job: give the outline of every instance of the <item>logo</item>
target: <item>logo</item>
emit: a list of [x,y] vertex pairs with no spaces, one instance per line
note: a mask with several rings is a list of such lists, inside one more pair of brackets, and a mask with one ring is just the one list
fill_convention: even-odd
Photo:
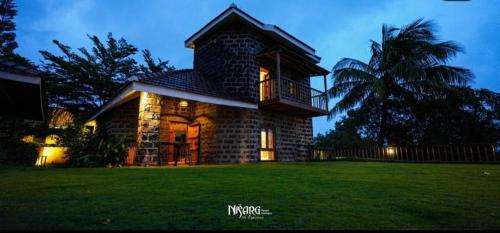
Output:
[[263,219],[265,215],[272,215],[272,214],[269,209],[264,209],[259,206],[243,206],[240,204],[238,205],[228,205],[228,216],[236,216],[240,219]]

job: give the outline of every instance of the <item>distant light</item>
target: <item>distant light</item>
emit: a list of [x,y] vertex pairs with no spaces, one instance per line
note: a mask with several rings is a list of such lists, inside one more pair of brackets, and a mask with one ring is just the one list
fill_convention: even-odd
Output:
[[182,107],[187,107],[188,105],[188,101],[184,100],[183,100],[179,102],[179,106]]
[[394,148],[390,147],[388,147],[387,150],[387,154],[389,155],[393,155],[395,151],[394,152]]

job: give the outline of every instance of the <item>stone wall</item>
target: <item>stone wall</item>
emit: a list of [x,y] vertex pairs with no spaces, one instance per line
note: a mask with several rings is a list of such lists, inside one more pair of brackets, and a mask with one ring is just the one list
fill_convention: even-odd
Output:
[[201,103],[196,103],[194,107],[193,117],[193,121],[199,123],[201,126],[200,136],[201,138],[201,148],[200,163],[205,164],[209,164],[216,163],[216,158],[217,148],[216,144],[217,136],[216,120],[217,114],[217,110],[218,106],[209,104]]
[[312,122],[311,118],[295,116],[262,110],[243,109],[195,102],[189,102],[189,107],[180,107],[178,99],[143,93],[140,98],[130,101],[111,110],[100,118],[98,130],[105,130],[106,135],[117,136],[126,136],[129,142],[137,142],[137,149],[136,165],[157,165],[159,153],[166,153],[159,151],[160,142],[168,142],[169,123],[174,122],[197,123],[201,124],[201,150],[200,163],[205,164],[243,163],[260,161],[260,130],[264,127],[272,127],[275,131],[277,154],[277,161],[288,161],[305,160],[308,155],[308,147],[312,142]]
[[257,162],[259,159],[259,139],[260,132],[258,126],[260,122],[257,116],[257,110],[244,109],[219,106],[217,110],[216,127],[216,133],[217,137],[216,142],[216,163],[236,163]]
[[139,106],[139,99],[134,99],[117,107],[110,110],[101,116],[98,120],[98,125],[97,130],[105,135],[116,137],[120,137],[125,136],[128,143],[135,143],[137,139],[138,116]]
[[142,92],[140,98],[137,135],[137,146],[136,163],[142,165],[157,165],[158,161],[159,148],[160,126],[161,100],[161,96],[153,93]]
[[309,117],[291,116],[288,114],[277,113],[265,111],[260,111],[259,117],[260,115],[261,126],[269,126],[275,129],[277,154],[277,159],[280,161],[297,161],[306,160],[309,155],[309,151],[308,146],[312,144],[313,133],[312,130],[312,119]]
[[228,92],[236,95],[244,99],[254,102],[258,102],[259,98],[259,92],[258,88],[259,78],[259,65],[256,56],[263,48],[262,44],[258,41],[255,35],[248,31],[229,30],[219,33],[196,46],[194,53],[194,69],[200,71],[204,76],[215,80]]
[[235,163],[256,162],[260,161],[260,146],[261,144],[260,131],[263,127],[274,128],[277,153],[276,157],[278,161],[289,161],[306,160],[309,154],[308,147],[312,142],[312,119],[307,117],[293,116],[288,114],[276,113],[260,110],[254,110],[223,107],[219,106],[217,113],[217,137],[216,141],[217,147],[217,163]]

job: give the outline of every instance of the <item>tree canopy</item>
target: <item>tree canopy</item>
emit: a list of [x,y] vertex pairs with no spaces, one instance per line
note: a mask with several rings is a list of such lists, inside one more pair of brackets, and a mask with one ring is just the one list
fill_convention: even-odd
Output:
[[108,33],[105,43],[96,36],[87,36],[92,42],[93,46],[89,49],[82,47],[75,50],[68,46],[56,40],[52,41],[59,49],[62,55],[57,55],[44,50],[40,51],[43,57],[43,69],[47,75],[47,89],[49,100],[49,104],[53,107],[61,107],[71,112],[79,119],[84,119],[105,103],[114,97],[131,77],[142,73],[146,73],[166,71],[176,69],[167,62],[158,58],[156,62],[152,57],[150,51],[146,49],[142,51],[146,65],[140,64],[132,57],[139,51],[136,47],[129,43],[123,38],[118,39],[114,38],[112,34]]
[[[383,25],[381,42],[371,41],[371,57],[367,63],[351,58],[343,58],[333,68],[333,86],[328,92],[330,98],[341,97],[340,101],[330,110],[329,119],[340,113],[348,111],[348,114],[337,123],[335,129],[317,137],[317,143],[328,144],[339,147],[366,144],[391,145],[438,144],[481,142],[495,142],[499,140],[499,118],[498,110],[499,94],[486,90],[475,90],[466,85],[474,77],[471,71],[465,68],[449,65],[451,59],[465,50],[454,41],[440,41],[435,34],[435,23],[420,19],[400,28]],[[339,145],[345,135],[352,140]]]
[[16,25],[14,19],[17,15],[17,11],[16,6],[13,0],[0,0],[0,58],[4,60],[10,60],[15,62],[26,67],[35,68],[35,65],[26,58],[16,53],[15,51],[18,47],[16,40]]
[[371,40],[371,57],[368,63],[352,58],[342,58],[333,68],[333,87],[328,91],[330,98],[342,97],[340,101],[331,109],[329,117],[333,117],[338,113],[357,108],[371,106],[378,117],[378,131],[377,142],[382,145],[391,143],[388,133],[389,124],[404,113],[396,110],[412,111],[404,107],[412,107],[425,98],[432,98],[441,96],[448,87],[457,85],[461,86],[466,84],[473,76],[471,71],[462,67],[451,66],[447,64],[456,54],[464,50],[453,41],[440,42],[435,34],[434,23],[420,19],[400,28],[383,25],[381,43]]

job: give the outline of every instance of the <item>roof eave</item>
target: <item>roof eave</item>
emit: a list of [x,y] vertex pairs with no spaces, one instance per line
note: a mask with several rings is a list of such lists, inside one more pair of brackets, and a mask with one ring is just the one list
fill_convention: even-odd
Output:
[[244,101],[228,99],[224,98],[188,92],[171,88],[158,86],[150,84],[139,82],[132,82],[128,85],[114,98],[101,107],[92,117],[87,120],[87,122],[94,120],[102,114],[107,111],[125,102],[124,100],[131,95],[136,92],[147,92],[154,93],[159,95],[172,97],[201,102],[211,104],[219,105],[252,109],[257,109],[258,105],[257,104]]
[[207,24],[191,36],[185,41],[185,48],[194,48],[194,42],[221,22],[226,18],[233,14],[237,15],[258,28],[264,31],[267,31],[275,34],[288,41],[299,48],[306,52],[306,54],[317,62],[319,62],[321,58],[315,55],[315,50],[311,47],[288,33],[280,28],[274,25],[269,24],[265,24],[254,18],[238,8],[234,6],[231,6],[223,12],[217,16]]

